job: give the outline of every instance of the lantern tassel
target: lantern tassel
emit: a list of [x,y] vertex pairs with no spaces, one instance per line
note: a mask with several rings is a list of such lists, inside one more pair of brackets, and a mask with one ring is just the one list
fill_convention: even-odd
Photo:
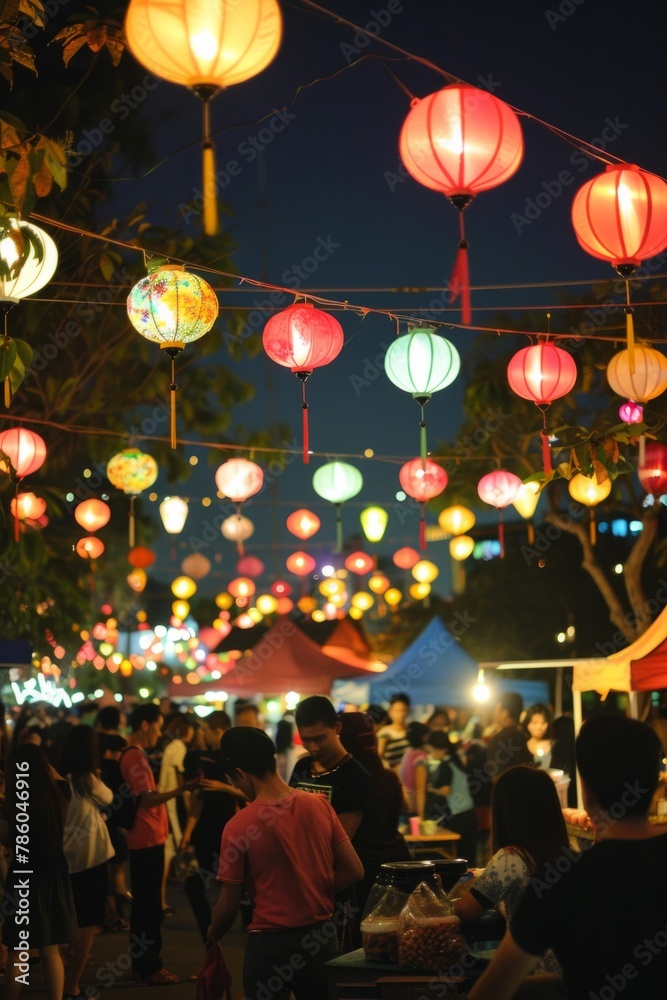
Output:
[[133,495],[130,499],[129,517],[128,540],[130,549],[135,547],[135,532],[136,528],[135,523],[135,498]]
[[460,239],[458,243],[458,251],[450,278],[449,286],[454,301],[461,294],[461,317],[463,325],[470,325],[472,321],[471,314],[471,303],[468,248],[469,244],[465,237],[463,215],[460,210]]
[[[243,539],[239,538],[237,541],[237,552],[239,556],[243,557],[245,553]],[[237,517],[240,519],[242,515],[241,507],[238,503],[236,509]]]
[[214,236],[218,234],[218,212],[216,174],[215,147],[210,137],[210,102],[206,98],[203,102],[203,127],[202,174],[203,202],[203,227],[205,235]]
[[170,444],[172,449],[176,449],[177,445],[176,401],[176,394],[178,387],[175,380],[175,359],[172,355],[171,362],[171,381],[169,386],[170,394]]
[[633,310],[631,306],[629,281],[626,278],[626,300],[627,304],[625,308],[626,320],[626,334],[628,354],[628,358],[630,374],[635,375],[635,338],[634,331]]
[[527,527],[528,542],[529,546],[533,546],[535,543],[535,529],[532,520],[528,522]]
[[4,402],[5,408],[9,409],[11,405],[12,398],[11,393],[11,386],[10,381],[8,376],[4,381]]
[[595,546],[596,544],[596,523],[594,511],[591,507],[590,511],[589,530],[590,545]]
[[548,433],[545,428],[541,433],[542,451],[543,465],[544,471],[547,475],[551,474],[553,470],[552,467],[550,446]]
[[306,399],[306,384],[304,379],[302,386],[302,425],[303,447],[303,464],[309,464],[309,408]]
[[641,469],[645,464],[645,445],[646,441],[645,434],[641,434],[639,438],[638,464]]
[[427,451],[427,443],[426,422],[424,416],[424,405],[420,404],[421,409],[420,430],[420,454],[422,465],[422,469],[426,469]]
[[427,547],[426,535],[425,506],[422,502],[420,513],[419,536],[419,545],[421,551],[426,551]]
[[500,558],[505,558],[505,536],[502,509],[499,509],[499,525],[498,536],[500,547]]
[[342,550],[343,544],[342,515],[341,510],[341,504],[335,504],[336,510],[336,547],[335,552],[339,554]]
[[14,539],[15,543],[19,543],[19,513],[18,496],[19,484],[17,479],[15,488],[14,505]]

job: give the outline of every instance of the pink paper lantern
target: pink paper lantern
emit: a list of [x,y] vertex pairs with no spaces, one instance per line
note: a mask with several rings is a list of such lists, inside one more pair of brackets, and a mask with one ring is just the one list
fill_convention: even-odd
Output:
[[643,418],[643,405],[632,400],[628,400],[619,407],[619,417],[626,423],[631,425],[642,422]]
[[237,563],[237,571],[242,576],[255,578],[261,576],[265,569],[265,566],[262,560],[255,556],[251,555],[242,557]]
[[375,560],[369,555],[361,551],[357,551],[350,554],[345,561],[345,566],[347,570],[358,575],[365,575],[371,572],[375,567]]
[[408,570],[412,568],[421,558],[420,554],[414,548],[408,547],[403,547],[395,552],[392,558],[395,565],[402,569]]
[[255,463],[245,459],[230,459],[218,467],[215,474],[215,481],[219,491],[236,503],[240,503],[259,492],[262,488],[264,476],[263,470]]
[[441,466],[428,458],[424,464],[419,457],[404,464],[399,471],[399,478],[401,486],[407,495],[421,503],[425,503],[442,493],[448,484],[448,476],[446,472]]
[[500,518],[499,529],[499,538],[501,553],[501,557],[504,557],[504,528],[501,511],[515,500],[522,484],[520,478],[512,473],[505,470],[496,470],[482,477],[478,484],[478,494],[483,501],[498,509]]
[[287,581],[277,580],[270,587],[270,593],[277,598],[284,597],[288,597],[292,594],[293,590],[292,586]]
[[[7,430],[0,433],[0,452],[4,453],[10,460],[17,479],[22,479],[38,470],[42,465],[46,456],[46,445],[41,436],[30,430],[20,427]],[[5,465],[4,471],[9,471]]]

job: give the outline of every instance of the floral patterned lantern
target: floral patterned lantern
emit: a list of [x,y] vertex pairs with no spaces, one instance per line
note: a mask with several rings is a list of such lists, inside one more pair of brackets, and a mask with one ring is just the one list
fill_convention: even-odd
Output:
[[347,463],[340,461],[332,461],[320,467],[313,476],[313,488],[320,497],[334,504],[336,511],[337,541],[335,551],[339,553],[342,549],[342,526],[341,505],[355,496],[360,492],[363,486],[363,477],[359,470]]
[[522,398],[532,400],[541,411],[543,416],[543,427],[541,433],[544,471],[548,474],[552,472],[551,455],[546,420],[546,412],[553,401],[568,394],[576,384],[577,370],[574,360],[570,354],[552,343],[545,342],[521,349],[511,359],[508,365],[507,374],[510,389]]
[[478,494],[483,501],[496,508],[499,513],[499,538],[501,554],[501,558],[504,557],[504,527],[502,519],[502,510],[514,502],[521,485],[519,477],[508,471],[500,469],[484,475],[478,484]]
[[306,400],[306,382],[315,368],[326,366],[336,358],[342,349],[344,338],[342,327],[331,314],[314,308],[313,303],[297,303],[269,318],[263,333],[263,344],[265,352],[277,364],[290,368],[302,384],[302,407],[303,461],[309,463],[309,440],[308,407]]
[[185,345],[202,337],[211,329],[218,315],[218,300],[212,288],[202,279],[186,272],[182,265],[160,264],[153,269],[133,287],[128,297],[127,308],[129,318],[136,331],[147,339],[158,344],[171,360],[170,405],[170,427],[171,447],[176,449],[176,402],[175,359],[183,350]]
[[463,212],[477,194],[497,186],[510,179],[520,166],[523,156],[523,136],[518,117],[512,109],[489,92],[466,84],[454,83],[420,100],[414,99],[400,135],[400,157],[409,174],[422,185],[445,195],[459,212],[460,234],[457,258],[449,285],[455,294],[462,293],[462,322],[468,326],[471,321],[468,245],[464,231]]
[[129,527],[129,544],[131,548],[135,546],[135,515],[134,506],[136,496],[154,484],[158,475],[158,465],[151,456],[137,448],[127,448],[113,456],[107,464],[106,474],[111,484],[130,496]]
[[399,471],[399,481],[406,494],[420,503],[420,522],[419,526],[420,538],[420,550],[426,550],[426,535],[425,504],[444,491],[448,482],[447,474],[441,466],[429,459],[414,459],[404,464]]

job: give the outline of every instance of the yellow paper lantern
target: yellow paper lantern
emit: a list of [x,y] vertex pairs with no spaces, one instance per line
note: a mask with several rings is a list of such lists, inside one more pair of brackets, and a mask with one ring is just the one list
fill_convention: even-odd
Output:
[[356,620],[360,620],[363,616],[361,609],[355,607],[351,607],[348,613],[350,617]]
[[312,611],[311,617],[313,621],[320,623],[326,620],[326,616],[323,611],[319,609],[316,609]]
[[277,606],[277,600],[272,594],[263,594],[258,596],[255,602],[256,607],[261,614],[265,616],[275,613]]
[[451,557],[457,561],[462,561],[468,558],[472,553],[474,549],[475,543],[474,539],[470,536],[466,535],[460,535],[451,539],[449,543],[449,549]]
[[177,534],[182,531],[188,514],[188,502],[184,499],[175,495],[174,497],[167,497],[159,504],[159,513],[166,531],[172,534]]
[[171,590],[175,597],[185,600],[189,600],[197,591],[197,585],[190,577],[184,576],[179,576],[171,583]]
[[340,608],[344,606],[347,600],[348,596],[347,591],[343,590],[342,592],[331,595],[328,599],[329,603],[333,605],[337,608]]
[[218,608],[222,610],[228,610],[233,605],[234,601],[232,597],[228,592],[222,592],[217,594],[215,598],[215,602]]
[[438,522],[441,528],[448,534],[455,536],[461,535],[467,533],[475,525],[476,521],[474,513],[463,505],[454,505],[441,511],[438,517]]
[[304,595],[298,600],[297,605],[298,609],[304,614],[310,614],[317,608],[317,602],[311,595]]
[[589,532],[591,545],[596,545],[596,526],[593,508],[610,495],[612,485],[609,478],[599,484],[595,474],[590,477],[578,473],[569,481],[568,490],[573,499],[590,508],[590,515]]
[[369,590],[380,595],[384,594],[390,587],[390,582],[388,578],[382,574],[374,574],[368,581]]
[[631,361],[631,352],[627,349],[621,351],[612,357],[608,364],[606,373],[609,384],[614,392],[636,402],[643,403],[660,395],[667,389],[667,358],[660,351],[648,346],[637,344],[634,348],[634,366]]
[[435,580],[439,575],[439,568],[432,562],[428,560],[421,560],[413,566],[411,572],[415,580],[419,583],[429,584]]
[[185,600],[177,600],[172,603],[172,613],[183,622],[186,619],[190,611],[190,604]]
[[381,540],[385,532],[388,521],[388,516],[387,512],[384,508],[377,506],[371,506],[363,510],[360,515],[360,521],[365,535],[368,541],[375,544]]
[[336,578],[329,578],[320,582],[318,586],[318,590],[324,597],[331,598],[335,595],[340,594],[345,591],[345,585],[344,581]]
[[403,598],[402,592],[396,588],[389,588],[384,594],[384,600],[392,609],[398,607]]
[[145,589],[147,582],[147,575],[144,569],[140,568],[135,568],[127,577],[127,581],[132,590],[139,593]]
[[132,676],[133,668],[132,664],[129,659],[123,659],[120,664],[120,670],[121,676],[126,677]]
[[528,519],[532,517],[539,502],[540,496],[540,490],[538,482],[528,482],[521,485],[513,502],[513,506],[523,518]]
[[363,591],[359,591],[352,596],[351,601],[351,605],[362,611],[365,611],[371,608],[375,601],[375,599],[372,594]]
[[416,600],[421,600],[426,598],[431,592],[431,587],[429,583],[423,582],[417,582],[419,583],[412,584],[409,589],[409,593],[412,598]]

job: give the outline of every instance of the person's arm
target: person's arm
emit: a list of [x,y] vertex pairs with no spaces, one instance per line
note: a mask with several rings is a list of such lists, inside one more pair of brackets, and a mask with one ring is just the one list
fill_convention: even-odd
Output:
[[139,803],[140,807],[149,809],[154,808],[165,803],[178,796],[182,795],[187,791],[194,791],[200,787],[200,779],[195,778],[172,790],[164,792],[146,790],[141,793],[139,797]]
[[188,814],[185,827],[181,838],[180,849],[183,850],[189,846],[193,832],[201,816],[203,805],[203,797],[200,792],[196,791],[190,797],[188,809]]
[[477,921],[487,909],[475,897],[469,890],[462,896],[453,903],[455,913],[462,923],[471,923]]
[[357,831],[360,825],[364,815],[362,811],[355,811],[339,814],[338,818],[345,832],[351,840]]
[[208,946],[222,938],[232,926],[238,912],[243,890],[243,883],[222,882],[220,893],[212,914],[211,924],[208,929],[206,942]]
[[378,735],[377,740],[377,750],[378,756],[382,759],[384,758],[384,754],[387,744],[389,738],[385,735]]
[[91,792],[91,796],[100,806],[108,806],[113,802],[114,794],[112,790],[96,775],[92,775]]
[[524,952],[514,941],[509,931],[507,931],[498,951],[488,968],[475,985],[469,994],[469,1000],[512,1000],[524,980],[539,961],[539,957]]
[[415,799],[417,811],[420,819],[423,821],[425,817],[426,795],[428,780],[428,775],[427,768],[419,762],[415,769]]
[[228,794],[245,802],[247,798],[241,790],[228,783],[214,779],[207,779],[205,778],[201,780],[201,787],[204,791],[219,792]]
[[335,845],[333,849],[334,857],[334,893],[338,893],[360,881],[364,875],[364,869],[361,861],[349,840],[344,840]]

